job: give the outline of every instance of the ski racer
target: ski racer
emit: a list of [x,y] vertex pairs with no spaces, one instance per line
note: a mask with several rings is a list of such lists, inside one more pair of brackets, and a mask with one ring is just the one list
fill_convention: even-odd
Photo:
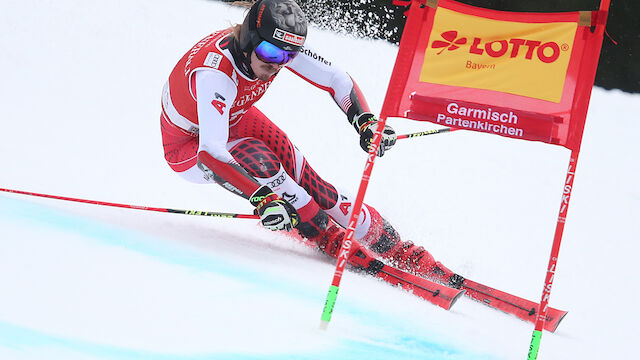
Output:
[[[341,245],[352,210],[353,196],[330,183],[318,175],[285,133],[253,105],[263,96],[279,72],[284,68],[331,95],[359,136],[360,146],[367,152],[377,125],[377,119],[370,111],[363,94],[350,76],[322,58],[306,41],[307,21],[301,9],[293,0],[260,0],[253,3],[242,24],[215,32],[196,43],[180,60],[171,73],[162,93],[161,129],[165,158],[171,168],[186,180],[197,183],[216,183],[228,190],[249,200],[259,215],[263,226],[272,230],[297,230],[301,236],[314,242],[324,252],[335,257]],[[358,243],[399,267],[420,274],[439,272],[444,268],[424,248],[402,240],[392,226],[371,206],[365,203],[353,236]],[[378,156],[389,150],[396,142],[396,134],[390,126],[385,126]]]

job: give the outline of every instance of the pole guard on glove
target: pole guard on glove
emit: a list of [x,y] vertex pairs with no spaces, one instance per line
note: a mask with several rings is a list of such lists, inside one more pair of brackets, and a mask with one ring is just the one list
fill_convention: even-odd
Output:
[[293,206],[274,192],[267,186],[263,185],[254,192],[249,199],[251,204],[255,207],[263,226],[268,229],[273,231],[280,230],[290,231],[299,224],[299,215]]
[[[354,117],[353,124],[360,136],[360,147],[366,152],[368,152],[373,138],[378,125],[378,119],[372,114],[366,112]],[[382,157],[386,151],[395,145],[397,139],[397,135],[392,127],[386,124],[381,134],[382,136],[377,154],[378,157]]]

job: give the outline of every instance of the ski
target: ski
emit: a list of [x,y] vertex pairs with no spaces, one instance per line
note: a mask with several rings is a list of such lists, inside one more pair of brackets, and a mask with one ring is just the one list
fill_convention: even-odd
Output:
[[[465,278],[462,283],[457,285],[461,289],[466,290],[465,295],[486,305],[493,308],[515,316],[527,322],[535,323],[537,318],[539,304],[525,299],[493,288]],[[553,333],[557,328],[562,319],[566,316],[568,312],[552,308],[548,308],[543,329]]]
[[409,273],[394,267],[385,264],[371,255],[369,250],[360,248],[353,253],[348,260],[349,264],[356,268],[387,282],[395,286],[398,286],[419,297],[445,309],[449,310],[460,297],[465,293],[465,289],[455,289]]
[[[370,250],[359,245],[348,258],[348,263],[355,271],[361,271],[378,278],[394,286],[398,286],[412,294],[444,309],[449,310],[454,304],[466,291],[462,289],[456,289],[407,272],[386,264],[379,260],[377,255]],[[287,232],[285,235],[305,245],[313,248],[317,248],[316,244],[304,238],[297,233]]]
[[[359,247],[349,258],[348,263],[357,270],[365,272],[393,285],[398,286],[419,297],[445,309],[449,310],[453,305],[463,294],[485,305],[511,315],[528,322],[535,323],[538,311],[538,304],[534,302],[479,283],[456,274],[447,269],[440,264],[442,268],[437,268],[430,276],[424,277],[425,275],[418,276],[384,263],[376,258],[376,255],[366,248]],[[554,332],[561,321],[568,312],[549,307],[547,311],[544,329],[550,332]],[[298,236],[293,236],[290,232],[288,235],[310,247],[316,247],[316,245]]]

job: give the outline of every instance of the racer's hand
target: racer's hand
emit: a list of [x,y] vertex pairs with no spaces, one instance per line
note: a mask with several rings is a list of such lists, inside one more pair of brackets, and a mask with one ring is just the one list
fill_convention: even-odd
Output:
[[[378,120],[372,113],[363,113],[355,118],[354,121],[357,125],[358,131],[360,135],[360,147],[366,152],[368,152],[374,135],[378,125]],[[386,124],[382,133],[382,138],[376,155],[380,157],[396,143],[397,136],[393,128]]]
[[264,227],[270,230],[283,230],[290,231],[299,224],[299,216],[294,207],[289,203],[276,194],[268,187],[263,185],[251,195],[250,200],[251,204],[256,207],[256,210]]

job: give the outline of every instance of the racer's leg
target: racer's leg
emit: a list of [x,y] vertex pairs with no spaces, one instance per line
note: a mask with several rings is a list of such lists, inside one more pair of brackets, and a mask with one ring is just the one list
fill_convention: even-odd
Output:
[[[351,196],[338,190],[335,186],[321,178],[313,169],[307,161],[305,157],[293,144],[285,133],[256,108],[252,107],[243,117],[240,121],[230,129],[230,138],[239,138],[250,137],[260,140],[272,152],[282,165],[284,170],[305,192],[311,196],[320,207],[324,210],[337,222],[344,227],[347,227],[352,211],[353,200]],[[364,206],[356,228],[355,237],[359,241],[365,238],[372,224],[372,219],[369,206]],[[286,194],[283,198],[287,199]]]
[[261,140],[247,137],[235,140],[228,144],[229,151],[237,162],[252,176],[260,183],[268,186],[277,194],[294,206],[300,216],[301,223],[297,226],[297,230],[305,237],[311,238],[316,236],[325,229],[329,220],[328,215],[322,211],[316,201],[298,184],[293,180],[283,167],[278,157]]
[[[253,153],[263,152],[271,154],[255,157],[249,164],[246,159],[252,158],[246,154],[236,154],[240,149],[239,145],[232,149],[232,155],[248,171],[262,183],[276,186],[275,192],[287,199],[285,188],[307,201],[300,188],[314,199],[313,203],[317,203],[341,228],[336,227],[331,224],[323,231],[324,220],[317,226],[312,227],[320,232],[319,247],[329,253],[341,243],[353,209],[354,197],[334,186],[320,177],[309,164],[304,156],[292,143],[286,134],[257,109],[253,106],[231,130],[230,134],[232,138],[250,137],[258,141],[242,141],[243,146],[259,147],[260,151],[253,149]],[[389,222],[384,219],[373,207],[365,204],[362,208],[354,236],[360,243],[401,268],[421,274],[430,273],[436,264],[432,256],[423,247],[414,245],[411,241],[404,242]],[[310,213],[317,211],[315,205]],[[265,174],[262,169],[271,169]],[[283,167],[277,167],[278,161]],[[282,188],[276,188],[281,182]],[[300,185],[297,190],[294,184]],[[313,215],[321,216],[321,212]],[[266,166],[263,162],[270,163]]]

